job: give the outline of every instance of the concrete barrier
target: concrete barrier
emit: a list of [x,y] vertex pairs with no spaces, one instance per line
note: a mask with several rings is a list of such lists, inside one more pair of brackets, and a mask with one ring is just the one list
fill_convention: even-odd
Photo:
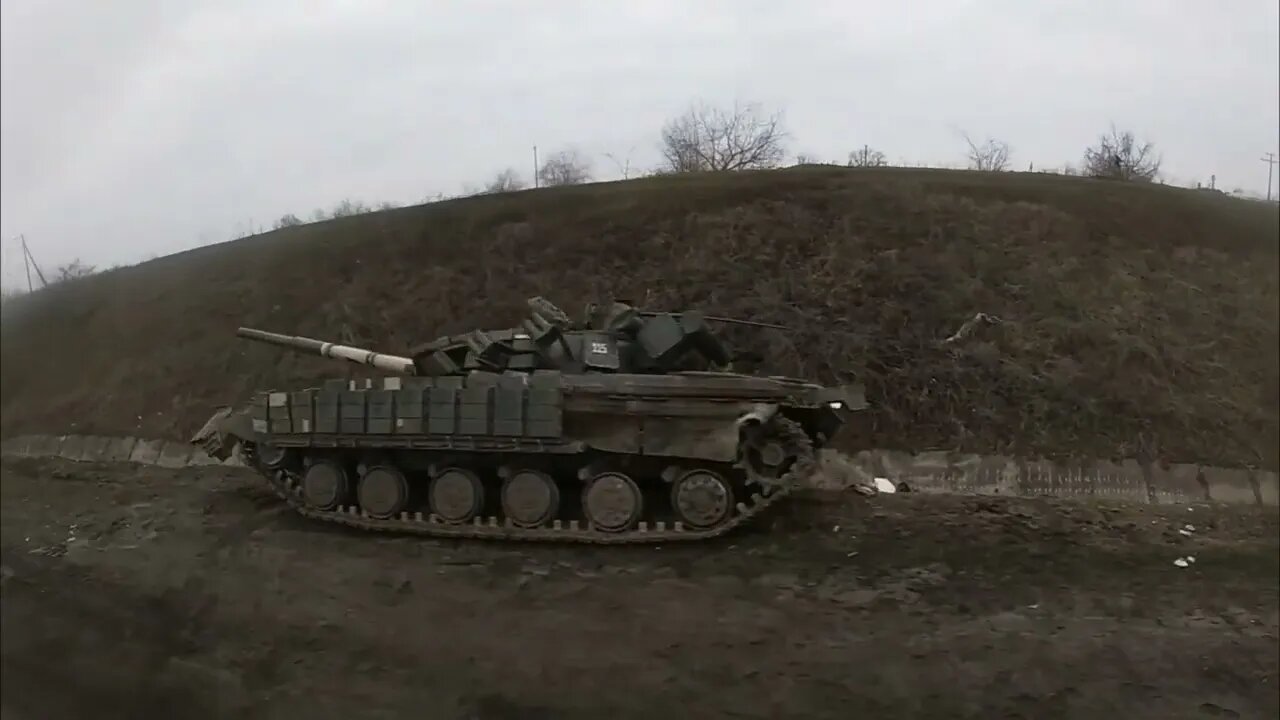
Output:
[[132,437],[127,437],[123,438],[111,438],[106,455],[106,460],[116,462],[123,462],[129,460],[137,443],[137,439]]
[[91,436],[85,438],[82,450],[81,460],[88,462],[102,462],[107,461],[107,454],[112,438],[100,436]]
[[161,467],[174,469],[188,466],[194,450],[192,445],[175,441],[165,441],[160,451],[156,464]]
[[79,460],[83,454],[84,436],[68,435],[70,436],[63,436],[58,453],[59,457],[70,460]]
[[157,463],[164,445],[166,441],[160,440],[149,440],[137,439],[133,449],[129,458],[130,462],[149,465],[153,465]]
[[5,455],[23,457],[29,455],[30,438],[26,436],[10,438],[0,442],[0,452]]
[[54,457],[59,455],[60,447],[63,439],[59,436],[37,436],[30,439],[28,450],[28,456],[35,457]]
[[[1028,496],[1042,495],[1123,500],[1151,503],[1215,502],[1275,506],[1280,504],[1280,480],[1275,472],[1190,465],[1142,466],[1137,462],[1082,461],[1065,464],[1005,457],[929,452],[915,454],[886,450],[868,450],[850,456],[824,449],[820,455],[820,470],[813,484],[819,489],[842,490],[858,485],[873,486],[877,477],[908,485],[912,491],[923,492]],[[172,468],[203,466],[244,466],[238,453],[220,462],[185,442],[131,438],[39,435],[8,438],[0,446],[4,456],[29,457],[59,457],[80,461],[123,461]]]

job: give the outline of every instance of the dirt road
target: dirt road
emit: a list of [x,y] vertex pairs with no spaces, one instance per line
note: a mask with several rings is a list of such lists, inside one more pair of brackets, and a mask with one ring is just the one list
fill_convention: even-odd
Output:
[[[1059,501],[901,495],[796,503],[771,528],[703,546],[607,549],[479,544],[364,535],[310,523],[287,514],[247,471],[218,468],[170,471],[134,466],[5,460],[0,481],[3,594],[3,717],[501,718],[696,718],[1005,717],[1262,718],[1277,715],[1280,526],[1274,509],[1086,505]],[[1172,563],[1189,553],[1197,560],[1184,570]]]

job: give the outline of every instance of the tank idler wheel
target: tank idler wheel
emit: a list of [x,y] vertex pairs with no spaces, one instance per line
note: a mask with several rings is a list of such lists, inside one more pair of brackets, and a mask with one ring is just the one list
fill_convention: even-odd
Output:
[[466,523],[476,516],[484,506],[484,491],[480,479],[476,473],[464,468],[452,467],[444,470],[431,481],[428,500],[432,512],[446,522],[455,524]]
[[518,527],[531,528],[544,525],[555,517],[559,509],[560,493],[552,477],[541,471],[525,469],[517,471],[504,481],[501,491],[501,505],[505,517]]
[[266,443],[261,443],[256,446],[255,451],[257,463],[262,467],[269,470],[275,470],[280,469],[285,466],[290,457],[290,449],[279,447]]
[[583,491],[582,500],[583,510],[589,523],[597,529],[607,532],[620,532],[630,529],[638,522],[643,510],[643,497],[636,483],[624,473],[610,471],[598,474],[589,481]]
[[677,515],[684,524],[699,529],[709,529],[717,526],[729,519],[734,505],[734,496],[732,488],[728,481],[719,474],[709,470],[697,469],[683,474],[673,484],[671,492],[671,504]]
[[340,505],[349,494],[350,488],[350,480],[346,469],[339,463],[329,460],[322,460],[312,464],[306,471],[302,481],[304,498],[307,505],[318,510],[331,510]]
[[402,472],[395,467],[383,465],[378,465],[368,469],[360,480],[357,489],[358,500],[361,510],[378,519],[386,519],[396,517],[407,506],[409,498],[409,488],[407,480]]

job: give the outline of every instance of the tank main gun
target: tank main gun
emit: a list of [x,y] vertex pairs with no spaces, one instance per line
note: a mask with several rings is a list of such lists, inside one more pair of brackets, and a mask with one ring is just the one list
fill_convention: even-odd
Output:
[[[784,330],[789,329],[784,325],[722,316],[708,315],[702,314],[701,319],[706,321],[755,327]],[[651,311],[641,310],[635,312],[642,317],[656,317],[662,315],[670,315],[678,320],[685,314],[680,312],[664,313],[657,311]]]
[[327,342],[305,337],[280,334],[241,326],[237,331],[237,335],[244,338],[310,353],[325,357],[344,360],[377,368],[383,371],[407,375],[418,375],[418,368],[411,358],[375,352],[360,348]]

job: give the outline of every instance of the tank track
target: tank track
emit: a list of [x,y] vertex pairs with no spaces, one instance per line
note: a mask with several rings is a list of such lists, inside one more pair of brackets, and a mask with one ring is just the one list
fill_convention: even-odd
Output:
[[646,544],[708,540],[725,535],[759,517],[769,508],[785,498],[801,483],[810,478],[817,470],[816,454],[811,440],[797,422],[776,416],[772,421],[779,440],[794,459],[788,470],[779,477],[765,480],[748,471],[748,475],[760,483],[763,492],[753,493],[748,502],[738,502],[735,515],[715,527],[703,530],[685,527],[681,523],[641,522],[633,529],[617,532],[605,531],[583,526],[579,521],[554,521],[548,526],[532,528],[519,527],[494,516],[474,518],[470,523],[452,524],[424,512],[402,513],[397,518],[381,519],[371,517],[352,504],[327,511],[308,506],[302,498],[301,476],[293,471],[264,469],[257,461],[253,446],[247,443],[242,446],[246,462],[266,478],[275,493],[302,517],[369,531],[405,534],[439,538],[582,543],[600,545]]

